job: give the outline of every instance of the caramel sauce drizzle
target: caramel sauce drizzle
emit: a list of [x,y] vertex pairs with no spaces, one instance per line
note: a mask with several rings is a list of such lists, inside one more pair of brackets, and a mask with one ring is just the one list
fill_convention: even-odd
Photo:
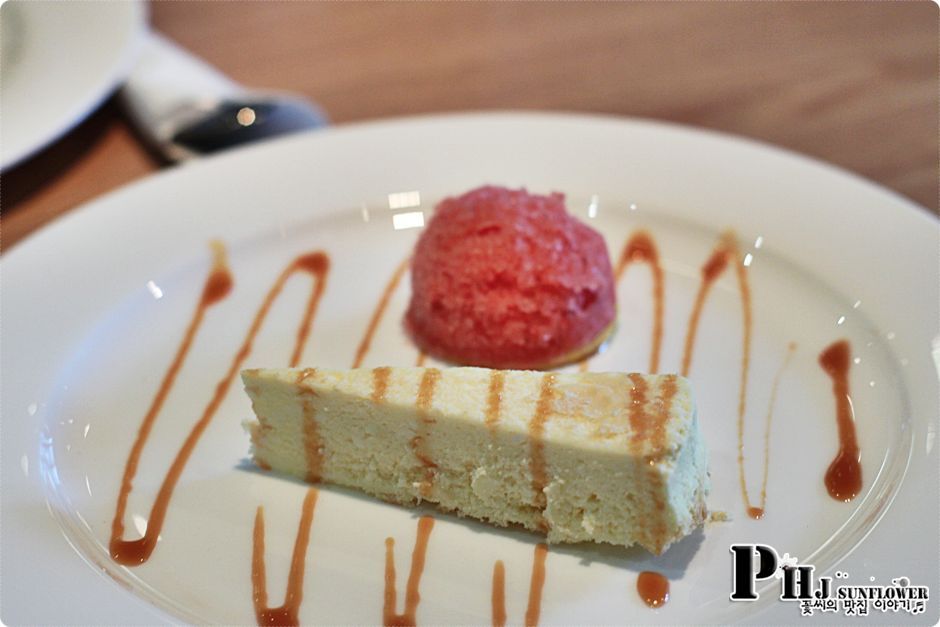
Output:
[[765,422],[764,447],[764,457],[759,506],[753,506],[749,498],[746,486],[746,479],[743,471],[744,465],[743,442],[739,442],[738,456],[739,460],[739,480],[743,498],[748,516],[756,520],[761,519],[765,513],[767,496],[767,484],[769,469],[770,447],[770,433],[774,408],[778,391],[780,380],[790,361],[797,347],[796,343],[791,342],[788,346],[786,355],[774,378],[768,403],[768,407]]
[[410,265],[410,258],[407,258],[399,264],[393,273],[383,292],[370,320],[366,331],[357,348],[352,368],[360,368],[369,350],[377,328],[383,317],[389,303],[391,297]]
[[416,613],[420,600],[419,587],[424,568],[428,541],[434,525],[434,518],[424,516],[419,519],[416,540],[411,560],[411,567],[407,583],[405,601],[405,611],[401,614],[397,614],[396,574],[394,552],[394,538],[388,537],[385,541],[386,550],[385,569],[385,578],[383,614],[383,626],[388,627],[413,627],[416,623]]
[[424,497],[429,497],[433,489],[437,465],[431,458],[429,449],[430,429],[436,421],[429,415],[436,387],[441,375],[441,371],[434,368],[429,368],[424,371],[420,382],[416,405],[418,412],[417,434],[411,441],[411,446],[416,457],[424,467],[425,478],[420,487],[421,492]]
[[505,569],[504,564],[501,560],[497,560],[494,565],[492,583],[492,623],[493,627],[504,627],[507,619],[507,614],[505,604]]
[[224,245],[220,242],[212,242],[213,264],[205,283],[195,311],[186,330],[182,341],[141,424],[127,460],[118,497],[115,517],[112,523],[110,554],[116,559],[114,542],[123,536],[124,528],[123,521],[126,505],[142,452],[156,418],[175,382],[176,377],[191,347],[193,341],[201,325],[207,309],[227,297],[231,291],[233,283],[232,275],[228,266]]
[[300,359],[303,344],[307,338],[329,269],[329,260],[325,253],[315,252],[298,257],[282,272],[266,296],[255,316],[245,339],[232,361],[227,372],[216,386],[214,395],[193,427],[169,468],[153,504],[144,536],[135,540],[124,540],[124,519],[127,502],[142,452],[154,422],[196,335],[206,308],[226,297],[231,290],[232,280],[221,244],[214,244],[214,264],[186,334],[151,406],[142,423],[126,464],[112,526],[109,547],[111,557],[118,563],[128,566],[140,565],[148,559],[156,547],[174,489],[196,445],[224,399],[243,362],[250,353],[253,342],[273,303],[290,277],[297,272],[306,272],[314,275],[315,283],[298,331],[292,361]]
[[646,604],[652,608],[658,608],[665,604],[669,598],[669,580],[659,573],[650,571],[642,571],[638,577],[637,582],[637,591]]
[[[290,364],[294,368],[300,361],[329,273],[329,258],[320,251],[298,257],[279,275],[256,313],[246,337],[204,411],[177,454],[154,501],[145,534],[139,540],[123,540],[126,506],[139,460],[154,423],[192,345],[208,308],[226,298],[234,284],[222,244],[213,242],[213,265],[194,313],[176,353],[143,420],[127,460],[110,539],[111,556],[119,563],[132,566],[144,563],[155,549],[172,494],[191,454],[228,391],[270,309],[292,274],[307,271],[315,280],[297,334]],[[769,457],[769,431],[780,378],[796,346],[792,344],[774,380],[766,420],[763,475],[759,507],[751,506],[746,488],[743,443],[752,323],[751,293],[747,275],[734,234],[726,231],[702,268],[702,279],[689,320],[682,362],[682,375],[689,374],[700,317],[711,288],[730,263],[735,267],[743,314],[743,341],[738,409],[738,450],[739,480],[748,515],[758,519],[764,514]],[[298,625],[306,555],[318,492],[312,487],[305,497],[292,558],[285,601],[281,607],[267,608],[263,507],[257,508],[253,536],[252,577],[254,609],[260,625]],[[861,467],[848,384],[850,346],[843,339],[828,347],[819,357],[820,366],[832,377],[837,409],[840,449],[826,473],[825,484],[832,498],[849,501],[861,490]],[[434,520],[426,516],[419,520],[406,593],[404,614],[397,614],[393,537],[386,539],[385,587],[383,611],[383,625],[414,625],[420,599],[419,586]],[[632,262],[649,263],[653,279],[654,317],[649,372],[658,371],[663,333],[663,273],[655,243],[646,231],[635,232],[625,244],[614,277],[619,282]],[[649,439],[655,451],[664,443],[666,423],[677,387],[674,376],[663,380],[655,417],[646,412],[648,385],[640,375],[632,375],[629,415],[632,429],[631,447]],[[554,391],[555,374],[545,373],[535,411],[529,423],[532,485],[537,506],[545,509],[548,478],[543,437]],[[422,374],[416,405],[419,412],[418,434],[411,442],[415,455],[427,471],[421,492],[427,496],[432,488],[437,467],[428,454],[427,443],[434,420],[428,416],[441,371],[432,367]],[[411,262],[408,258],[397,267],[384,290],[356,352],[353,368],[362,364],[390,300]],[[323,459],[315,412],[306,390],[301,390],[305,418],[304,441],[310,482],[320,479]],[[547,547],[538,543],[534,553],[525,625],[539,624]],[[669,598],[669,581],[659,573],[645,571],[637,579],[637,590],[649,607],[661,607]],[[493,565],[492,624],[505,626],[505,565],[499,560]],[[485,423],[491,429],[498,425],[505,373],[495,370],[490,377]],[[390,377],[390,367],[373,368],[373,401],[384,402]],[[651,517],[657,520],[657,533],[662,535],[664,503],[657,499]],[[656,459],[650,459],[649,485],[654,492],[659,476],[654,470]],[[316,369],[308,368],[298,373],[297,384],[316,375]],[[415,363],[422,367],[427,357],[422,350]],[[586,372],[588,360],[581,361],[580,368]],[[543,518],[541,526],[547,533],[549,524]]]
[[[545,457],[543,436],[546,421],[549,415],[556,376],[552,373],[546,373],[542,378],[539,398],[536,407],[535,412],[529,423],[530,457],[530,469],[536,506],[543,510],[547,507],[547,502],[544,490],[548,483],[547,465]],[[548,523],[543,516],[539,527],[547,533],[549,527]]]
[[655,413],[647,412],[649,386],[644,376],[636,373],[628,374],[631,384],[628,412],[631,429],[630,449],[633,456],[640,456],[643,444],[649,442],[652,454],[648,456],[643,484],[649,500],[652,504],[647,515],[653,526],[652,538],[659,548],[665,543],[665,504],[661,496],[662,479],[658,466],[658,453],[664,445],[666,434],[666,427],[671,410],[672,403],[678,388],[675,375],[665,375],[661,384]]
[[[299,271],[304,271],[316,278],[311,295],[308,300],[301,323],[298,329],[292,355],[288,365],[292,368],[297,367],[302,357],[304,348],[321,298],[326,286],[326,277],[329,271],[330,265],[329,257],[323,252],[315,252],[297,257],[283,275],[284,281],[293,273]],[[278,287],[277,292],[282,288]]]
[[649,373],[656,373],[659,369],[659,365],[663,332],[664,302],[664,283],[663,270],[660,264],[658,250],[652,237],[647,231],[641,230],[631,235],[623,248],[619,262],[615,272],[615,281],[619,283],[630,263],[647,263],[650,267],[653,285],[654,318],[652,332],[652,345],[650,358]]
[[316,375],[316,368],[305,368],[299,372],[296,382],[301,398],[301,405],[304,418],[303,425],[303,438],[307,470],[306,481],[310,483],[318,483],[321,479],[323,460],[322,442],[320,438],[313,398],[317,395],[314,391],[301,385],[308,378],[313,379]]
[[650,437],[653,450],[658,451],[662,449],[666,440],[666,428],[671,411],[672,402],[678,390],[677,379],[676,375],[664,375],[660,389],[659,403],[657,405],[657,414],[652,421],[651,429],[652,433]]
[[374,402],[379,403],[384,401],[387,390],[390,375],[391,371],[390,367],[379,367],[372,370],[373,380],[373,388],[371,398]]
[[492,431],[498,424],[500,417],[500,408],[502,397],[502,393],[505,383],[505,371],[499,370],[492,370],[490,376],[487,399],[487,403],[484,422],[486,427]]
[[825,473],[825,484],[830,495],[834,499],[847,502],[855,498],[861,490],[862,482],[862,472],[860,462],[860,451],[856,434],[854,415],[849,388],[848,374],[850,366],[851,348],[848,340],[838,340],[828,347],[819,355],[819,364],[833,380],[833,392],[836,402],[836,416],[839,439],[839,450]]
[[[546,544],[538,543],[534,550],[527,609],[525,616],[525,627],[537,627],[540,618],[542,594],[545,580],[545,564],[548,548]],[[492,623],[494,627],[504,627],[507,619],[507,614],[505,606],[505,569],[502,561],[496,561],[494,565],[492,589]]]
[[534,550],[533,564],[530,582],[528,604],[525,616],[525,623],[526,627],[534,627],[538,625],[540,617],[542,595],[545,579],[545,564],[548,551],[547,545],[543,543],[538,543]]
[[758,518],[763,515],[763,505],[759,508],[751,507],[747,496],[743,449],[747,390],[749,374],[750,352],[752,329],[752,301],[747,271],[743,263],[737,241],[733,232],[727,231],[721,235],[719,242],[701,269],[701,281],[687,327],[682,365],[682,375],[687,377],[690,370],[696,335],[704,304],[713,285],[730,264],[734,266],[742,310],[742,351],[737,419],[738,468],[741,487],[748,514],[753,518]]
[[[653,304],[654,308],[651,351],[649,366],[649,373],[655,373],[659,371],[659,366],[663,333],[664,303],[664,275],[655,241],[650,233],[643,229],[632,234],[625,243],[614,274],[615,283],[619,283],[629,265],[633,263],[647,263],[651,269],[653,288]],[[589,368],[590,356],[579,362],[579,372],[587,372]]]
[[[707,297],[713,285],[725,270],[730,262],[736,266],[738,284],[741,298],[744,322],[744,347],[742,361],[742,379],[746,382],[749,354],[751,323],[750,291],[745,267],[740,261],[740,253],[734,233],[728,230],[720,236],[719,242],[701,269],[702,277],[687,327],[681,371],[683,376],[687,376],[690,370],[694,346],[700,317]],[[747,385],[742,385],[742,391],[739,400],[739,405],[744,403],[744,389]]]
[[274,608],[268,607],[268,599],[266,583],[264,510],[262,506],[257,507],[253,533],[252,576],[253,602],[256,618],[259,625],[283,626],[296,626],[300,624],[298,613],[303,597],[303,586],[307,548],[318,494],[316,488],[310,488],[306,493],[292,555],[284,604]]

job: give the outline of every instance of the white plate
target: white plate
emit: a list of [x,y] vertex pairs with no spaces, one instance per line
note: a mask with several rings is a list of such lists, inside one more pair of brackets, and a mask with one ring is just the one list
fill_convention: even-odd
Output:
[[[150,437],[128,506],[128,531],[146,520],[158,482],[233,357],[266,290],[284,265],[303,250],[324,249],[334,263],[303,362],[347,368],[392,268],[407,256],[419,231],[393,228],[393,215],[430,209],[439,198],[488,183],[566,192],[571,210],[603,232],[614,255],[632,229],[647,227],[658,241],[667,277],[663,370],[676,370],[701,265],[722,229],[734,227],[750,260],[755,319],[745,438],[751,495],[757,494],[770,385],[791,340],[799,346],[781,379],[773,426],[766,516],[759,522],[746,517],[737,484],[735,419],[740,357],[740,307],[733,279],[722,277],[706,306],[692,368],[704,436],[711,450],[712,509],[729,512],[731,522],[711,524],[657,559],[639,550],[590,547],[553,548],[548,555],[541,623],[798,621],[799,607],[764,594],[758,604],[730,603],[730,543],[760,541],[816,565],[820,572],[847,571],[851,582],[888,584],[899,575],[932,589],[929,610],[914,620],[936,622],[938,526],[937,425],[938,226],[931,216],[892,193],[827,166],[752,142],[654,123],[592,117],[527,114],[485,114],[423,118],[334,128],[240,151],[150,178],[74,211],[16,248],[3,259],[2,446],[2,620],[9,622],[125,623],[182,620],[239,624],[253,621],[250,578],[251,534],[255,507],[266,507],[268,580],[273,606],[282,596],[305,486],[245,468],[248,441],[239,424],[251,411],[236,381],[199,444],[176,490],[158,548],[147,564],[131,570],[111,562],[106,549],[120,476],[133,438],[194,308],[208,266],[210,238],[226,241],[236,284],[231,296],[211,310]],[[394,536],[401,597],[418,513],[323,486],[313,525],[301,619],[321,623],[374,623],[382,619],[384,538]],[[420,623],[489,623],[493,561],[506,563],[508,620],[520,623],[525,612],[535,535],[481,525],[436,513],[417,616]],[[847,504],[828,497],[821,479],[836,450],[835,404],[830,381],[816,362],[821,349],[844,336],[854,348],[851,383],[864,471],[863,493]],[[649,272],[637,267],[619,287],[621,327],[608,351],[594,360],[593,369],[645,369],[650,342]],[[286,364],[309,285],[296,278],[273,307],[245,366]],[[398,330],[408,285],[396,291],[365,364],[412,364],[416,354]],[[645,608],[634,591],[637,571],[655,569],[672,579],[672,599],[658,612]],[[389,210],[389,193],[420,191],[421,207]]]
[[128,73],[135,58],[145,25],[146,9],[139,2],[73,2],[54,0],[47,2],[6,1],[0,10],[2,72],[0,72],[0,94],[3,118],[0,170],[11,167],[53,141],[91,113]]

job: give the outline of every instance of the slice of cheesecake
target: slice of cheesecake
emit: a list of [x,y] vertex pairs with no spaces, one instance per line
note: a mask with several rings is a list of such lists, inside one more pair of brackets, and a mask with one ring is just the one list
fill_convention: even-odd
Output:
[[259,421],[248,423],[256,465],[315,482],[322,481],[352,487],[394,503],[436,502],[441,508],[500,525],[518,524],[546,534],[549,542],[597,541],[627,546],[638,544],[657,554],[704,522],[708,484],[706,449],[700,435],[689,382],[681,376],[613,373],[551,373],[463,368],[383,368],[369,369],[266,369],[242,371],[242,378]]

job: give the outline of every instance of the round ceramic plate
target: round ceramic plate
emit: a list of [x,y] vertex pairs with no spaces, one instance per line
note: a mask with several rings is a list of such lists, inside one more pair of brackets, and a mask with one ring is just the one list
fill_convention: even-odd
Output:
[[14,0],[4,3],[0,12],[2,74],[0,91],[3,119],[0,169],[7,169],[56,139],[87,116],[119,83],[131,68],[145,27],[146,9],[140,2],[68,2],[64,1],[32,2]]
[[[570,211],[602,233],[615,260],[630,235],[644,228],[657,244],[665,277],[661,371],[679,371],[702,268],[721,238],[736,238],[753,303],[742,451],[748,497],[757,505],[767,451],[766,515],[750,519],[739,485],[737,422],[743,351],[743,311],[734,270],[721,276],[705,301],[690,368],[704,440],[710,451],[711,511],[726,513],[657,557],[638,549],[591,545],[549,547],[540,602],[529,604],[537,534],[497,528],[426,509],[401,508],[346,490],[321,485],[307,548],[299,619],[305,623],[378,623],[386,596],[386,538],[393,538],[400,612],[420,515],[434,516],[415,614],[419,624],[483,624],[491,622],[494,562],[504,562],[507,621],[517,624],[537,608],[541,624],[797,622],[800,604],[780,602],[777,580],[758,581],[759,602],[731,602],[731,543],[762,543],[816,567],[816,574],[848,573],[841,583],[887,585],[900,576],[930,588],[931,601],[915,621],[936,622],[938,510],[937,485],[938,224],[932,216],[898,196],[828,166],[752,142],[650,122],[564,115],[484,114],[422,118],[334,128],[234,152],[147,179],[73,212],[13,249],[3,259],[2,446],[2,619],[11,623],[121,623],[175,621],[244,624],[255,620],[251,580],[253,524],[258,506],[265,508],[265,549],[270,606],[282,602],[307,486],[253,469],[242,424],[252,413],[238,381],[225,390],[229,368],[287,365],[311,281],[292,277],[274,301],[243,361],[237,357],[256,312],[281,271],[299,254],[322,250],[332,259],[326,287],[303,351],[303,365],[348,368],[396,266],[407,258],[436,201],[486,183],[565,193]],[[142,422],[185,334],[211,265],[211,240],[224,243],[235,280],[231,294],[208,310],[145,444],[124,518],[128,540],[145,532],[153,501],[167,468],[200,416],[211,416],[176,487],[154,553],[142,566],[124,567],[109,558],[108,543],[125,461]],[[636,264],[619,283],[619,329],[609,346],[589,363],[592,370],[641,371],[648,367],[652,338],[651,272]],[[840,445],[832,379],[817,361],[822,350],[844,339],[850,346],[849,386],[862,467],[862,491],[847,503],[829,497],[823,478]],[[363,365],[413,365],[417,354],[399,328],[410,290],[406,279],[392,292]],[[638,572],[663,573],[672,585],[668,604],[650,610],[636,594]],[[205,412],[219,389],[221,405]],[[885,614],[888,623],[909,615]]]

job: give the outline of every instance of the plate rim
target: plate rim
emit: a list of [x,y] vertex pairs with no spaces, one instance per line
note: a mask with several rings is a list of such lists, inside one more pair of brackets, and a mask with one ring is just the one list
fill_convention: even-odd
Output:
[[722,130],[695,126],[656,118],[564,110],[554,111],[521,108],[515,109],[470,110],[397,116],[360,120],[300,132],[234,148],[226,151],[205,156],[195,161],[157,170],[142,177],[125,183],[76,205],[20,240],[7,251],[0,252],[0,261],[52,228],[59,227],[73,219],[75,215],[90,210],[119,195],[131,192],[139,186],[151,185],[167,177],[176,177],[180,172],[203,167],[222,167],[230,161],[239,161],[257,154],[280,151],[283,147],[321,135],[332,137],[429,122],[455,123],[507,119],[622,124],[698,136],[751,148],[769,155],[781,156],[858,186],[888,197],[894,202],[903,205],[926,224],[940,229],[940,216],[901,193],[844,167],[798,151],[762,140]]

